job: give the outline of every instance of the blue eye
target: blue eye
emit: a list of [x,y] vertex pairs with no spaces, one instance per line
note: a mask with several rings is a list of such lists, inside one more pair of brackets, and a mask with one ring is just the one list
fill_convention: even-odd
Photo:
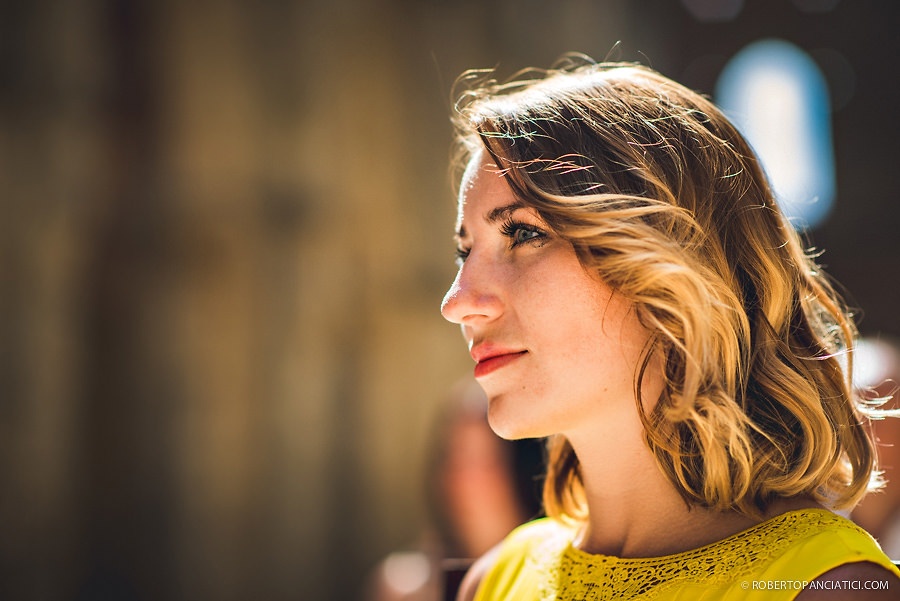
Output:
[[541,233],[535,230],[521,228],[517,228],[512,237],[513,240],[517,245],[540,237]]
[[533,242],[545,239],[548,235],[535,225],[520,222],[508,221],[501,226],[501,233],[511,240],[511,245],[515,247],[525,243]]

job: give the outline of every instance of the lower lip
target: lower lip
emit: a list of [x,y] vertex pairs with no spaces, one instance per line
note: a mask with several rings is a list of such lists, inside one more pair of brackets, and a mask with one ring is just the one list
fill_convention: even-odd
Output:
[[489,358],[480,362],[475,366],[474,373],[475,378],[483,377],[513,362],[524,355],[528,351],[523,351],[516,353],[501,355]]

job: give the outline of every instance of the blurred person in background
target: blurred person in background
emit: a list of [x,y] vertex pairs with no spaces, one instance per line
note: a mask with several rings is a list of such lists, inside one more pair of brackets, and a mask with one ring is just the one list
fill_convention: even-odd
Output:
[[[900,420],[892,419],[872,420],[872,427],[880,466],[887,482],[886,486],[875,494],[869,495],[853,510],[852,518],[876,538],[887,555],[896,560],[900,560],[900,481]],[[897,408],[897,392],[900,385],[900,345],[889,339],[863,339],[858,343],[855,355],[855,365],[854,382],[862,397],[880,405],[886,400],[891,408]]]
[[428,524],[414,550],[392,552],[374,570],[370,580],[369,597],[370,601],[440,601],[453,598],[462,576],[475,559],[488,551],[516,527],[540,514],[540,480],[542,475],[543,447],[535,440],[505,441],[492,431],[486,419],[487,399],[481,387],[470,377],[456,385],[439,415],[431,438],[433,442],[426,473]]
[[900,588],[900,573],[869,534],[833,510],[850,509],[877,483],[874,447],[865,424],[864,407],[855,396],[841,357],[854,347],[856,332],[848,312],[781,212],[754,153],[739,132],[710,101],[650,69],[628,64],[599,64],[578,59],[546,72],[528,71],[505,85],[486,80],[482,71],[455,107],[463,165],[456,230],[459,271],[442,304],[443,317],[460,325],[475,365],[474,375],[489,397],[489,423],[504,438],[549,437],[544,502],[547,518],[521,526],[471,568],[458,598],[476,601],[616,598],[691,599],[895,599]]

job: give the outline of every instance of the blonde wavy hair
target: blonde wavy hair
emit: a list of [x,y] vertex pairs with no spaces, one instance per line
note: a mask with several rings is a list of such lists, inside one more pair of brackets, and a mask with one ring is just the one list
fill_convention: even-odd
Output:
[[[648,68],[634,64],[585,62],[540,72],[529,71],[504,84],[485,79],[481,71],[462,76],[469,87],[455,107],[461,166],[480,148],[488,152],[521,202],[534,209],[554,232],[572,243],[583,265],[633,302],[640,321],[654,333],[635,376],[635,397],[647,442],[663,472],[688,503],[760,517],[774,499],[807,495],[832,508],[850,508],[879,483],[864,404],[856,399],[851,385],[852,349],[857,332],[846,307],[780,211],[755,154],[740,133],[709,100]],[[567,439],[559,435],[548,439],[548,470],[544,488],[545,509],[551,517],[578,520],[587,517],[579,461]],[[652,355],[662,357],[667,386],[653,410],[645,410],[641,401],[641,382]]]

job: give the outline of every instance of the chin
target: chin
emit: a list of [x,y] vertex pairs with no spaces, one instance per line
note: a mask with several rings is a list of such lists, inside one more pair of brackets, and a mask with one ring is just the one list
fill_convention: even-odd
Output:
[[500,437],[507,440],[517,440],[529,438],[539,438],[550,435],[529,420],[521,412],[504,410],[502,401],[498,399],[491,399],[488,411],[488,422],[492,430]]

